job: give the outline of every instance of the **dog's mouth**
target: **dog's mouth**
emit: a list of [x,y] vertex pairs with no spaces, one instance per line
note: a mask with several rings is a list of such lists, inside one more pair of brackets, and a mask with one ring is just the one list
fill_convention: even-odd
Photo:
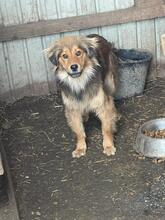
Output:
[[73,73],[68,73],[72,78],[76,78],[80,76],[81,74],[81,72],[71,72]]

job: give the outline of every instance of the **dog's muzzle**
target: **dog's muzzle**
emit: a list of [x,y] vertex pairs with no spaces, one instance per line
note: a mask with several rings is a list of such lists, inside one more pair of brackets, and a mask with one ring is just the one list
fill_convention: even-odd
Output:
[[70,76],[74,78],[79,77],[81,74],[82,73],[77,70],[79,69],[77,64],[72,64],[70,67],[70,68],[72,72],[69,73]]
[[81,72],[73,72],[71,73],[67,73],[73,78],[75,78],[80,76],[81,74]]

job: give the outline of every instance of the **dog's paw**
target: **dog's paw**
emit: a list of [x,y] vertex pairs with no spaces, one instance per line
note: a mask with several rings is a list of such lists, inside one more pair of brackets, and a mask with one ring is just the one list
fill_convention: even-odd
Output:
[[80,158],[81,156],[85,156],[86,154],[86,149],[76,149],[76,150],[72,152],[72,157],[75,158]]
[[116,151],[116,148],[113,146],[106,146],[108,147],[104,147],[104,149],[103,153],[107,155],[107,156],[114,155],[115,155]]

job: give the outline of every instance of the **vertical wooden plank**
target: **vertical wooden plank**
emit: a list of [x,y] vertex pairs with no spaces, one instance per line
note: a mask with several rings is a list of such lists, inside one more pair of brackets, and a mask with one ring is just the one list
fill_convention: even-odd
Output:
[[118,25],[118,31],[119,47],[122,48],[129,49],[133,48],[137,48],[137,38],[136,23],[130,23],[128,24],[124,24]]
[[[137,46],[137,36],[136,27],[136,23],[127,23],[129,24],[125,24],[117,25],[118,30],[118,34],[119,46],[121,48],[136,48]],[[119,0],[115,0],[116,9],[121,9],[131,7],[134,5],[134,0],[127,0],[123,1]]]
[[13,88],[15,90],[14,93],[16,99],[22,95],[25,95],[24,88],[19,95],[16,90],[22,88],[29,84],[29,80],[28,78],[26,66],[24,52],[24,48],[22,42],[23,41],[12,41],[14,42],[10,42],[6,43],[7,52],[8,56],[7,58],[10,66],[10,72],[12,76]]
[[59,18],[70,17],[76,15],[76,5],[75,0],[56,0],[57,5],[58,17]]
[[97,11],[99,12],[114,11],[115,9],[115,4],[114,0],[106,0],[98,1],[100,0],[95,0],[96,4]]
[[[114,43],[116,48],[117,46],[118,48],[118,37],[117,26],[113,25],[114,26],[100,27],[99,30],[99,34],[106,38],[109,41]],[[115,0],[107,0],[99,1],[101,0],[96,0],[96,4],[97,10],[98,12],[113,11],[115,10]]]
[[78,0],[76,1],[77,5],[77,9],[78,15],[83,15],[92,14],[96,12],[96,5],[94,0],[90,0],[86,1],[87,0],[83,1],[85,0]]
[[43,56],[43,50],[41,40],[40,38],[34,38],[26,41],[26,46],[28,57],[29,70],[31,74],[32,84],[33,85],[31,85],[33,89],[31,93],[34,95],[44,94],[48,92],[48,85],[47,78],[46,69]]
[[24,1],[19,0],[19,3],[21,7],[22,17],[22,22],[25,23],[36,21],[38,21],[39,14],[38,9],[38,5],[37,0],[22,0]]
[[[27,48],[27,40],[25,39],[23,40],[22,41],[23,48],[24,54],[24,59],[26,71],[28,81],[27,84],[28,87],[31,92],[29,93],[34,94],[33,82],[31,70],[30,69],[29,56]],[[33,21],[33,18],[29,17],[31,18],[28,18],[28,14],[26,10],[30,11],[29,10],[30,6],[30,2],[27,2],[28,7],[27,5],[27,8],[25,4],[26,4],[25,0],[23,5],[23,2],[20,1],[22,0],[18,0],[19,4],[19,6],[21,17],[21,23],[27,23],[29,20],[30,19],[30,21]]]
[[[97,12],[96,8],[96,4],[94,0],[79,0],[75,1],[77,2],[77,9],[78,15],[82,15],[95,13]],[[98,34],[98,28],[90,28],[92,29],[82,30],[81,29],[80,34],[83,35],[94,34],[92,33]]]
[[152,63],[151,68],[150,75],[147,77],[151,78],[155,76],[156,76],[156,46],[155,39],[156,41],[155,34],[155,25],[154,20],[151,20],[147,21],[137,22],[137,32],[138,44],[138,48],[139,48],[150,51],[153,55]]
[[[9,79],[9,75],[7,70],[6,61],[6,57],[4,53],[4,43],[0,43],[0,59],[1,57],[0,62],[0,100],[4,100],[5,101],[6,99],[11,100],[12,95],[11,92],[11,80]],[[2,4],[5,3],[1,1],[0,4],[0,24],[4,25],[4,21],[3,17],[4,15],[1,10],[2,8]],[[8,93],[5,97],[1,95],[5,93]]]
[[[7,100],[11,100],[12,95],[11,92],[11,87],[12,89],[11,83],[11,79],[8,78],[10,77],[7,69],[5,57],[4,50],[4,43],[0,43],[0,55],[1,59],[0,64],[0,99],[5,101],[7,98]],[[2,94],[4,94],[4,93],[8,94],[4,97]]]
[[[52,35],[41,37],[42,51],[43,49],[42,53],[44,61],[45,67],[45,73],[46,73],[49,90],[53,92],[56,91],[56,85],[54,72],[53,68],[54,68],[52,64],[49,61],[43,51],[44,51],[44,49],[48,47],[52,42],[57,40],[60,38],[60,34],[54,34],[56,35]],[[49,2],[44,0],[40,0],[40,4],[39,17],[41,19],[56,19],[58,18],[58,14],[56,2],[57,1],[51,0]],[[42,15],[41,13],[42,11]]]
[[161,35],[164,34],[165,34],[165,18],[158,18],[156,19],[155,20],[155,25],[156,41],[156,55],[157,71],[157,75],[161,77],[165,77],[165,55],[164,57],[161,45]]
[[[28,84],[32,85],[32,93],[35,95],[40,94],[40,92],[44,93],[48,92],[48,83],[46,67],[43,54],[43,49],[41,37],[37,37],[37,38],[26,39],[25,42],[24,46],[25,52],[27,59],[27,63],[29,74],[30,83]],[[21,10],[22,14],[22,22],[25,23],[33,21],[37,21],[45,16],[45,11],[40,9],[41,2],[36,0],[26,0],[24,1],[20,1]]]
[[2,3],[0,1],[0,25],[3,25],[4,22],[3,21],[2,10],[1,5]]
[[15,91],[13,77],[12,73],[11,64],[9,61],[8,51],[7,44],[5,43],[3,43],[3,51],[5,60],[6,72],[9,86],[10,90],[8,94],[7,93],[7,97],[5,93],[2,93],[2,97],[5,94],[6,99],[9,100],[15,101]]
[[43,20],[52,19],[57,19],[58,17],[57,10],[56,1],[54,0],[48,0],[50,1],[42,0],[38,0],[38,6],[39,10],[38,11],[39,15],[39,19]]
[[135,2],[134,0],[123,0],[125,1],[121,0],[115,0],[116,8],[117,9],[121,9],[128,8],[134,6]]
[[20,17],[19,11],[18,2],[14,0],[10,0],[6,1],[2,0],[4,1],[0,1],[1,15],[3,20],[3,24],[6,25],[10,25],[19,24],[21,20],[21,15]]
[[[58,18],[62,18],[67,17],[75,16],[79,13],[77,13],[76,1],[74,0],[66,0],[68,1],[62,0],[56,0],[57,10],[58,14]],[[80,33],[77,31],[72,31],[74,32],[61,33],[60,36],[61,37],[65,36],[66,35],[77,35]]]
[[[3,95],[4,93],[8,93],[4,98],[8,99],[9,100],[13,100],[13,94],[12,92],[14,88],[13,83],[13,79],[11,71],[11,67],[8,59],[8,55],[6,43],[1,43],[1,63],[0,68],[2,72],[1,72],[0,76],[1,86],[2,86],[1,91],[2,98],[3,100]],[[4,25],[16,24],[18,23],[14,20],[17,15],[15,8],[15,6],[12,11],[12,13],[11,11],[13,18],[11,22],[11,16],[8,10],[10,8],[11,10],[10,3],[12,2],[4,1],[0,1],[1,24],[2,23]]]
[[[6,62],[5,62],[8,75],[8,78],[11,92],[7,93],[11,95],[12,95],[11,99],[15,99],[26,94],[28,87],[26,89],[25,86],[29,84],[29,79],[26,66],[25,55],[23,43],[23,41],[11,41],[13,42],[8,42],[4,43],[4,47],[5,57]],[[21,23],[21,15],[20,6],[18,0],[17,2],[13,0],[9,0],[9,1],[1,1],[1,5],[3,9],[2,12],[1,10],[4,25],[8,25],[17,24]],[[16,91],[21,88],[23,89],[17,93]]]
[[84,35],[85,36],[91,34],[99,34],[99,32],[98,28],[89,28],[91,29],[86,29],[80,30],[80,35]]

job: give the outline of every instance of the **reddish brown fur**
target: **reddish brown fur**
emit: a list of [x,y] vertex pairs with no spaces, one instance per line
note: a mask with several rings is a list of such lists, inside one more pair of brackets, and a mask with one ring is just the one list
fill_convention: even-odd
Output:
[[[84,51],[76,46],[72,46],[74,47],[70,49],[69,48],[65,48],[63,49],[61,55],[60,53],[59,62],[60,63],[62,68],[63,68],[68,72],[70,72],[71,71],[70,66],[74,64],[78,64],[78,70],[81,71],[86,63],[86,55]],[[68,59],[64,59],[64,56],[68,56]],[[78,55],[77,57],[76,53],[80,53],[79,57]]]
[[[65,115],[69,125],[76,135],[77,139],[76,149],[73,152],[73,157],[85,156],[87,147],[85,139],[86,139],[83,123],[83,119],[88,120],[88,112],[95,112],[102,124],[103,144],[103,152],[107,155],[114,155],[116,151],[113,141],[113,134],[116,130],[117,113],[115,107],[112,96],[112,94],[115,90],[116,68],[116,60],[109,43],[103,38],[97,35],[87,37],[73,36],[65,37],[54,43],[51,47],[47,49],[48,54],[51,60],[55,59],[54,63],[56,67],[56,73],[62,83],[62,96],[65,107]],[[78,72],[81,72],[81,75],[74,79],[69,75],[73,72],[70,66],[74,64],[78,65]],[[80,95],[79,96],[78,100],[76,94]],[[79,55],[77,57],[77,50]],[[81,96],[80,90],[83,95]],[[92,79],[93,75],[95,79]]]

